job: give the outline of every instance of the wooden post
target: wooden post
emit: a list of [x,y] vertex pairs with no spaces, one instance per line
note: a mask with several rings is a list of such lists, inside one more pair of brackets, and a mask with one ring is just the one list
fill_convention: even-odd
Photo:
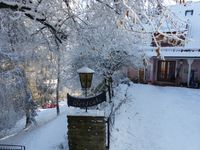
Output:
[[108,118],[107,123],[107,149],[110,149],[110,118]]

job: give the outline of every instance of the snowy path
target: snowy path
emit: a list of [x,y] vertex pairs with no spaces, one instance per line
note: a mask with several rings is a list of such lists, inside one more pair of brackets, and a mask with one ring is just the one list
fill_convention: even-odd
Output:
[[179,88],[171,87],[164,87],[145,85],[135,84],[128,89],[128,98],[127,103],[122,106],[116,116],[115,121],[114,129],[113,130],[111,150],[200,150],[200,141],[199,143],[200,135],[200,90],[196,89]]
[[[39,125],[37,128],[34,128],[27,131],[22,131],[18,134],[12,137],[10,137],[4,140],[0,140],[0,143],[7,144],[23,145],[25,146],[27,150],[54,150],[58,148],[60,143],[64,143],[66,146],[67,140],[66,142],[67,124],[67,119],[66,117],[67,113],[67,109],[66,105],[62,107],[61,108],[61,113],[57,118],[55,109],[50,110],[46,110],[40,114],[38,115],[42,118],[40,119],[38,119]],[[46,121],[42,120],[41,119],[46,119]]]

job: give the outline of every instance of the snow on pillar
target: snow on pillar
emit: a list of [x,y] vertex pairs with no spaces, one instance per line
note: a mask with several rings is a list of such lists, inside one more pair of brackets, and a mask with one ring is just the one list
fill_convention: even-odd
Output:
[[189,87],[190,80],[191,72],[191,66],[193,62],[193,59],[187,59],[187,62],[189,66],[188,67],[188,73],[187,86]]

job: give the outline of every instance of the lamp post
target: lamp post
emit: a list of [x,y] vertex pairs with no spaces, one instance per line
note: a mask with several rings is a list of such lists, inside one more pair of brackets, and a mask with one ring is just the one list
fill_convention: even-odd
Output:
[[[77,70],[78,74],[79,72],[80,83],[81,81],[81,86],[85,93],[85,97],[87,97],[87,91],[91,86],[92,83],[92,79],[94,72],[93,70],[85,66]],[[87,112],[87,107],[86,110]]]
[[77,70],[77,71],[79,74],[80,81],[82,89],[85,91],[85,97],[87,97],[87,90],[91,87],[92,81],[92,79],[94,72],[93,70],[85,66]]

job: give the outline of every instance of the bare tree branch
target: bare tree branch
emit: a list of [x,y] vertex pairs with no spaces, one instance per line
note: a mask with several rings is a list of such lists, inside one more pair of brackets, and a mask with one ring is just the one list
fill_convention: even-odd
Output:
[[120,14],[120,13],[111,6],[109,4],[105,3],[104,2],[100,0],[95,0],[98,2],[105,5],[106,6],[111,9],[115,11],[115,13]]

